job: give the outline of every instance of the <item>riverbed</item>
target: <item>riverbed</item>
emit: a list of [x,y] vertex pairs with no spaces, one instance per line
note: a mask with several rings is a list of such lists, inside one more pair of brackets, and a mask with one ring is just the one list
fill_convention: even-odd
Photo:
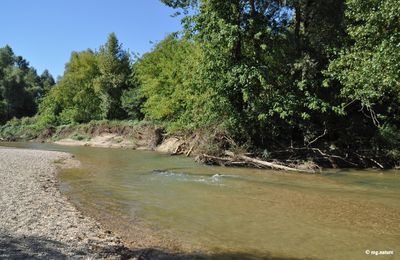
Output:
[[56,171],[55,161],[59,167],[74,167],[79,165],[78,161],[73,160],[69,154],[49,151],[41,151],[22,149],[11,149],[0,147],[0,259],[120,259],[134,254],[124,247],[120,239],[100,227],[99,223],[87,216],[82,215],[60,192],[57,186]]
[[151,251],[176,252],[184,256],[210,256],[230,258],[315,259],[365,259],[371,251],[393,251],[395,256],[386,256],[393,259],[400,251],[400,176],[398,171],[356,170],[329,170],[317,175],[288,173],[273,171],[252,169],[215,167],[200,165],[187,158],[167,155],[145,151],[81,147],[67,147],[48,144],[22,143],[13,143],[6,145],[35,149],[61,151],[71,153],[81,162],[81,168],[63,170],[59,176],[61,190],[79,209],[95,218],[122,237],[133,247],[148,248],[151,256]]

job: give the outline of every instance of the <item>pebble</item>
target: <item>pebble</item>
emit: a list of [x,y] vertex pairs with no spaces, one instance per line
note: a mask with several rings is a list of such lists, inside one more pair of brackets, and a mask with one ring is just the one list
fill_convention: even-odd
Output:
[[[119,259],[128,257],[119,254],[118,248],[124,248],[123,243],[109,231],[103,230],[98,223],[89,217],[84,216],[61,194],[56,185],[56,177],[57,169],[54,162],[65,160],[71,161],[73,157],[69,154],[60,152],[19,149],[0,148],[0,259],[23,259],[27,258],[54,259]],[[88,238],[98,237],[95,241]]]

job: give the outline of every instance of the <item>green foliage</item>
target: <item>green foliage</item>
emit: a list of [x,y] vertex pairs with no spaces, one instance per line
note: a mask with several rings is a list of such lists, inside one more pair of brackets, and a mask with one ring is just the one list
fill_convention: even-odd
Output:
[[349,9],[347,13],[350,25],[347,30],[354,41],[353,45],[343,50],[339,58],[332,62],[330,69],[331,75],[343,85],[341,95],[351,100],[355,100],[360,101],[363,106],[369,109],[382,102],[387,102],[386,97],[392,96],[399,101],[400,95],[400,56],[399,45],[400,47],[400,8],[398,1],[392,0],[366,1],[352,0],[347,2]]
[[336,105],[330,96],[325,95],[326,91],[322,83],[323,79],[320,62],[323,58],[327,64],[327,51],[332,44],[330,40],[336,37],[341,28],[336,28],[336,32],[331,32],[330,38],[326,35],[314,40],[312,45],[302,46],[293,38],[300,37],[303,43],[309,42],[317,32],[311,29],[310,23],[318,23],[321,18],[327,29],[339,23],[334,17],[340,17],[340,10],[326,15],[327,6],[334,7],[335,1],[322,5],[317,5],[311,10],[310,4],[303,3],[296,11],[303,15],[301,26],[303,30],[297,35],[292,31],[293,17],[289,13],[290,5],[284,5],[279,1],[224,1],[210,0],[201,2],[199,13],[190,19],[187,28],[191,28],[195,40],[201,47],[203,58],[200,68],[200,84],[212,94],[209,110],[214,122],[221,122],[232,131],[238,140],[244,143],[248,141],[261,146],[269,144],[276,138],[288,144],[294,139],[302,146],[312,131],[316,137],[325,122],[316,125],[309,123],[316,117],[328,117]]
[[[184,34],[171,34],[154,46],[153,50],[134,61],[118,41],[115,34],[110,34],[106,43],[96,51],[89,50],[72,54],[64,74],[55,87],[51,75],[46,71],[39,77],[22,57],[16,57],[8,46],[0,50],[0,121],[33,114],[40,102],[39,114],[32,129],[38,130],[57,125],[60,133],[68,132],[68,127],[59,126],[82,124],[83,129],[68,133],[77,139],[85,138],[85,130],[114,127],[121,130],[121,124],[112,120],[124,119],[139,120],[144,119],[164,125],[169,130],[186,130],[213,129],[215,133],[233,137],[229,142],[234,146],[263,151],[264,158],[270,158],[276,150],[289,147],[306,148],[316,147],[322,150],[337,152],[346,157],[350,154],[367,153],[376,158],[382,155],[399,158],[400,94],[400,8],[396,0],[328,0],[324,1],[304,0],[234,0],[230,1],[210,0],[161,0],[164,4],[184,12]],[[210,147],[204,147],[204,151],[226,149],[227,142],[210,135]],[[11,121],[5,131],[26,128],[20,121]]]
[[348,32],[353,42],[348,47],[341,50],[340,56],[331,63],[328,72],[330,76],[341,84],[339,95],[343,102],[344,113],[351,114],[356,110],[362,112],[367,123],[363,129],[355,123],[354,128],[360,131],[373,131],[374,140],[380,140],[375,147],[392,149],[399,149],[395,130],[400,124],[400,53],[399,49],[400,43],[400,7],[397,0],[370,0],[366,1],[356,0],[349,0],[347,14],[348,24]]
[[130,56],[128,52],[123,50],[114,33],[110,35],[107,42],[97,53],[91,50],[84,51],[79,53],[73,52],[70,60],[67,65],[63,76],[42,102],[39,111],[39,123],[42,127],[53,125],[58,125],[90,122],[91,120],[108,119],[120,119],[125,118],[128,114],[133,117],[140,116],[138,112],[140,103],[128,101],[126,97],[123,102],[122,94],[126,91],[130,98],[136,98],[136,82],[132,79],[134,74],[132,69]]
[[41,130],[37,127],[36,122],[37,118],[35,117],[24,117],[19,119],[15,118],[14,118],[10,120],[5,124],[4,125],[0,125],[0,137],[1,139],[13,141],[18,139],[29,140],[35,138]]
[[392,124],[387,124],[380,127],[379,132],[379,138],[381,138],[383,143],[383,146],[388,155],[398,160],[400,160],[400,127]]
[[[367,149],[378,151],[380,147],[394,147],[393,144],[383,144],[381,140],[389,137],[380,125],[385,122],[385,129],[392,129],[399,124],[399,41],[399,6],[393,0],[367,1],[355,0],[345,1],[272,1],[243,0],[228,1],[206,0],[202,1],[162,1],[173,8],[196,7],[196,15],[184,18],[186,34],[201,49],[195,77],[190,77],[187,85],[191,90],[202,89],[191,95],[184,95],[178,104],[184,104],[189,100],[199,100],[200,94],[208,93],[206,102],[197,102],[203,105],[202,119],[208,118],[199,125],[221,124],[228,128],[238,142],[250,143],[255,147],[274,149],[274,144],[303,146],[316,145],[330,147],[334,144],[345,150],[349,149],[349,142],[354,142],[354,149]],[[183,118],[172,102],[160,107],[163,102],[157,90],[146,95],[152,102],[146,103],[145,112],[146,116],[156,106],[152,119],[159,119],[173,123],[177,118],[170,119],[167,115]],[[162,66],[157,73],[162,74],[170,66]],[[345,31],[346,21],[350,26]],[[172,85],[184,85],[180,82]],[[158,78],[152,74],[151,79]],[[335,59],[330,65],[330,60]]]
[[41,77],[38,76],[34,68],[30,67],[28,62],[20,56],[16,56],[10,46],[0,48],[0,123],[3,123],[14,117],[20,118],[24,116],[32,116],[36,113],[38,104],[44,95],[51,89],[54,84],[54,80],[47,70],[44,72]]
[[157,121],[168,122],[174,127],[187,128],[193,127],[196,122],[194,119],[197,115],[196,106],[201,98],[196,91],[196,76],[197,69],[200,60],[198,47],[192,42],[185,40],[179,40],[175,35],[171,35],[155,46],[153,51],[143,56],[138,62],[135,67],[140,85],[140,92],[145,100],[143,107],[143,111],[148,119]]
[[146,127],[154,129],[154,125],[150,123],[145,121],[129,120],[93,120],[88,123],[76,124],[60,125],[55,127],[51,137],[53,141],[54,140],[59,140],[65,138],[69,138],[80,141],[86,140],[90,140],[91,138],[103,133],[115,133],[127,137],[131,137],[137,132],[141,133],[145,132]]
[[40,120],[49,125],[77,123],[87,122],[94,119],[99,119],[101,112],[99,108],[100,99],[96,94],[93,85],[93,80],[100,75],[96,54],[92,51],[88,50],[80,53],[72,53],[70,62],[66,66],[66,70],[63,77],[51,91],[48,96],[44,99],[40,106]]
[[70,136],[71,139],[79,141],[88,140],[89,138],[88,136],[77,133],[75,133]]
[[109,35],[107,43],[101,47],[99,53],[97,54],[98,64],[100,75],[94,80],[94,86],[97,93],[101,100],[100,106],[103,119],[123,119],[126,115],[121,106],[121,98],[123,91],[129,89],[132,85],[132,73],[130,56],[128,52],[122,49],[122,45],[120,45],[114,33]]
[[121,105],[124,110],[127,114],[127,118],[130,119],[143,119],[144,116],[141,110],[143,104],[145,100],[140,93],[140,89],[138,87],[134,87],[124,91],[121,97]]
[[160,1],[171,7],[176,8],[185,8],[196,5],[198,1],[196,0],[162,0]]

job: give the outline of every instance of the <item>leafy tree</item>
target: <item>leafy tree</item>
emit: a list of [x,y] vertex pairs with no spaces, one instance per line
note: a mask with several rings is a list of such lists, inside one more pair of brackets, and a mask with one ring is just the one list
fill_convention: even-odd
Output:
[[122,49],[122,45],[118,41],[115,34],[113,33],[109,35],[109,36],[106,44],[100,48],[98,55],[98,63],[100,74],[101,75],[95,79],[95,88],[101,99],[100,105],[102,113],[102,117],[106,119],[122,119],[127,116],[121,105],[121,98],[123,91],[129,89],[133,83],[131,61],[129,53]]
[[100,75],[100,72],[96,55],[93,51],[89,50],[78,53],[72,53],[69,63],[66,66],[63,78],[58,82],[57,86],[52,89],[49,94],[44,100],[40,107],[41,116],[48,121],[47,123],[61,124],[78,123],[88,122],[88,121],[101,118],[101,112],[99,108],[100,98],[95,92],[93,84],[94,79]]
[[44,92],[39,94],[41,95],[39,96],[44,97],[46,93],[48,93],[51,89],[56,83],[53,77],[48,70],[45,70],[40,76],[40,80],[42,87],[43,91]]
[[130,81],[130,85],[129,89],[123,90],[123,92],[121,98],[121,106],[127,115],[127,119],[128,118],[132,120],[140,120],[144,118],[144,115],[142,111],[142,107],[145,101],[145,100],[144,96],[140,93],[140,84],[139,80],[137,76],[136,69],[135,67],[132,67],[132,72]]
[[[15,58],[14,53],[11,47],[7,45],[6,46],[0,49],[0,67],[2,70],[7,67],[12,66],[13,66],[15,62]],[[1,71],[1,76],[4,77],[4,71]]]
[[387,146],[398,149],[398,144],[399,137],[397,129],[400,124],[400,61],[400,6],[396,0],[349,0],[347,3],[348,9],[346,13],[349,25],[347,29],[352,41],[349,45],[340,52],[340,56],[331,63],[328,72],[333,79],[329,84],[341,83],[339,95],[343,103],[342,108],[344,113],[359,120],[351,120],[351,125],[359,134],[363,132],[365,136],[364,145],[370,144],[369,149],[379,149],[381,138]]
[[[330,117],[335,117],[335,110],[338,105],[335,99],[335,93],[327,94],[327,89],[323,85],[324,76],[321,72],[328,66],[330,50],[340,45],[341,37],[345,37],[343,26],[343,1],[329,1],[322,4],[314,1],[278,1],[237,0],[229,1],[206,0],[193,2],[181,1],[164,1],[170,6],[177,8],[187,8],[194,2],[198,3],[199,12],[189,19],[185,19],[189,33],[200,47],[203,59],[199,68],[201,85],[205,92],[212,93],[208,116],[215,123],[223,122],[242,142],[250,141],[257,146],[271,145],[277,139],[286,144],[296,141],[300,145],[305,145],[310,140],[321,134]],[[321,30],[317,30],[318,25]]]
[[303,97],[299,96],[300,92],[290,79],[290,64],[295,62],[288,58],[291,54],[295,54],[287,35],[290,35],[290,24],[291,20],[288,7],[283,5],[278,1],[220,1],[210,0],[201,2],[199,13],[190,19],[191,25],[187,26],[193,30],[192,34],[201,47],[204,58],[200,69],[202,85],[211,92],[214,99],[210,108],[210,118],[216,122],[222,122],[243,142],[250,140],[253,144],[264,145],[270,142],[270,137],[286,138],[288,125],[296,123],[295,116],[304,114],[299,108],[303,103]]
[[343,86],[341,94],[352,100],[360,101],[362,105],[367,109],[373,109],[375,105],[386,101],[385,97],[394,97],[399,98],[400,84],[400,77],[399,73],[400,67],[400,53],[399,49],[400,39],[400,7],[397,1],[392,0],[366,1],[352,0],[348,2],[348,9],[347,14],[350,24],[348,31],[355,44],[341,52],[341,56],[332,63],[330,69],[332,76],[339,80]]
[[[10,46],[3,47],[5,48],[0,48],[0,122],[4,122],[14,117],[32,116],[36,113],[39,102],[46,91],[44,88],[43,82],[39,78],[35,69],[29,66],[29,64],[22,56],[16,56]],[[51,76],[48,72],[48,76],[51,77]],[[49,81],[49,88],[51,84]]]
[[[139,105],[130,99],[136,98],[132,89],[137,89],[137,84],[134,80],[130,57],[129,53],[121,49],[115,34],[111,34],[108,39],[107,43],[97,52],[90,50],[84,51],[79,53],[73,52],[70,60],[66,67],[64,74],[57,84],[44,99],[40,107],[40,124],[44,126],[51,125],[77,123],[84,123],[92,120],[105,119],[122,119],[127,118],[128,114],[132,116],[139,111]],[[52,83],[52,78],[50,78],[44,73],[40,79],[44,83]],[[125,98],[123,101],[123,94],[126,90]]]
[[194,86],[198,61],[199,49],[192,42],[178,39],[175,35],[169,35],[166,39],[156,45],[153,51],[144,55],[138,62],[135,67],[141,86],[140,92],[146,100],[143,106],[143,111],[148,118],[152,120],[168,122],[172,124],[180,124],[181,127],[191,127],[186,125],[188,117],[192,116],[193,103],[196,98]]
[[121,97],[121,105],[127,115],[127,118],[135,120],[140,120],[144,118],[144,115],[141,109],[143,104],[145,101],[144,97],[140,94],[140,90],[138,87],[134,87],[124,91]]

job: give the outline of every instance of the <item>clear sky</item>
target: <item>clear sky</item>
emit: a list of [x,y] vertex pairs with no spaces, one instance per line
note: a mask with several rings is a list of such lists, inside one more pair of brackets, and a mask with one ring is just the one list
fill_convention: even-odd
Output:
[[181,29],[179,17],[170,17],[175,11],[163,5],[159,0],[0,0],[1,13],[0,18],[0,48],[9,44],[17,55],[21,55],[37,69],[38,73],[42,73],[44,69],[48,69],[55,78],[63,73],[65,63],[69,60],[71,52],[84,50],[88,48],[95,49],[105,43],[109,33],[115,32],[118,38],[125,48],[133,52],[142,54],[150,50],[153,45],[151,42],[161,41],[167,34]]

